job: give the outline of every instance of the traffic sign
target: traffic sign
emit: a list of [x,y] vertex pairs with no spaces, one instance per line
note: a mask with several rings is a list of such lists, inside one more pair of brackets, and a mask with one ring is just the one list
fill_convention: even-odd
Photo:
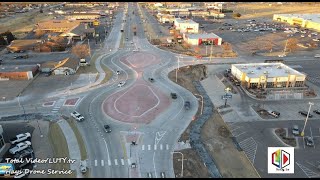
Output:
[[231,99],[232,97],[232,95],[226,94],[228,95],[224,95],[223,94],[222,99]]

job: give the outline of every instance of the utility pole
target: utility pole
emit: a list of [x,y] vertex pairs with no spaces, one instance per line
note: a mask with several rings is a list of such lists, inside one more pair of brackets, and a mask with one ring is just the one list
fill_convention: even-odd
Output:
[[213,39],[211,43],[210,58],[210,62],[212,59],[212,52],[213,48],[212,50],[213,46]]
[[303,129],[301,132],[301,136],[304,136],[304,133],[307,122],[310,112],[311,106],[315,104],[310,102],[309,101],[309,106],[310,104],[309,108],[305,122]]

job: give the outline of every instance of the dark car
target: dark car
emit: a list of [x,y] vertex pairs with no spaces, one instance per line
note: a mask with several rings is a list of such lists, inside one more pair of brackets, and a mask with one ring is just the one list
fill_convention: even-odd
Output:
[[154,82],[154,79],[153,78],[149,78],[149,80],[150,82]]
[[14,56],[14,59],[25,59],[29,57],[28,55],[18,55]]
[[313,112],[317,114],[320,114],[320,110],[314,110]]
[[104,125],[104,130],[108,133],[112,132],[111,131],[111,129],[109,125]]
[[[299,115],[300,114],[304,116],[307,116],[308,114],[308,112],[306,111],[299,111]],[[313,115],[309,113],[309,116],[307,117],[312,118],[313,116]]]
[[307,136],[306,135],[305,140],[307,146],[312,146],[313,147],[314,146],[314,142],[312,137]]
[[177,94],[175,93],[171,93],[172,100],[173,99],[177,99]]
[[188,110],[190,109],[190,105],[191,106],[189,101],[186,101],[184,105],[185,109]]

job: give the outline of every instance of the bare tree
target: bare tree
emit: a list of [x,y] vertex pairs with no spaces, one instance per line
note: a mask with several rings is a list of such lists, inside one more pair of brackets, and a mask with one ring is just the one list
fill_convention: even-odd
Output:
[[84,58],[90,54],[89,52],[89,48],[87,44],[79,44],[81,45],[77,45],[73,47],[72,48],[72,54],[76,55],[77,57],[81,59]]
[[295,38],[289,38],[287,42],[287,47],[286,48],[291,52],[293,52],[298,48],[297,43],[298,45],[298,40]]
[[225,53],[226,52],[232,51],[232,47],[230,43],[226,42],[222,44],[222,47]]
[[199,54],[201,49],[197,46],[193,48],[195,49],[194,50],[196,54]]
[[319,46],[318,45],[316,42],[312,41],[311,43],[310,41],[311,48],[315,48]]
[[269,53],[271,53],[273,49],[274,44],[273,43],[271,40],[268,40],[265,45],[267,51],[268,49],[269,51]]
[[45,33],[45,31],[41,30],[36,30],[35,33],[35,37],[37,38],[41,38]]

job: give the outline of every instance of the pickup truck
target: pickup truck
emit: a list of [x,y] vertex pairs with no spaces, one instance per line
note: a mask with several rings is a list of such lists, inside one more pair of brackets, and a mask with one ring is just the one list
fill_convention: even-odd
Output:
[[31,134],[27,132],[28,133],[24,133],[16,135],[16,137],[15,137],[11,139],[10,138],[10,143],[13,144],[24,141],[31,137]]
[[12,148],[8,151],[12,154],[16,154],[16,153],[21,151],[29,147],[30,145],[31,147],[31,143],[30,141],[27,141],[19,143],[14,147]]
[[190,102],[188,101],[186,101],[184,105],[185,109],[188,110],[190,109]]
[[71,116],[75,119],[80,122],[83,121],[84,121],[84,117],[79,113],[76,111],[75,111],[71,113]]

